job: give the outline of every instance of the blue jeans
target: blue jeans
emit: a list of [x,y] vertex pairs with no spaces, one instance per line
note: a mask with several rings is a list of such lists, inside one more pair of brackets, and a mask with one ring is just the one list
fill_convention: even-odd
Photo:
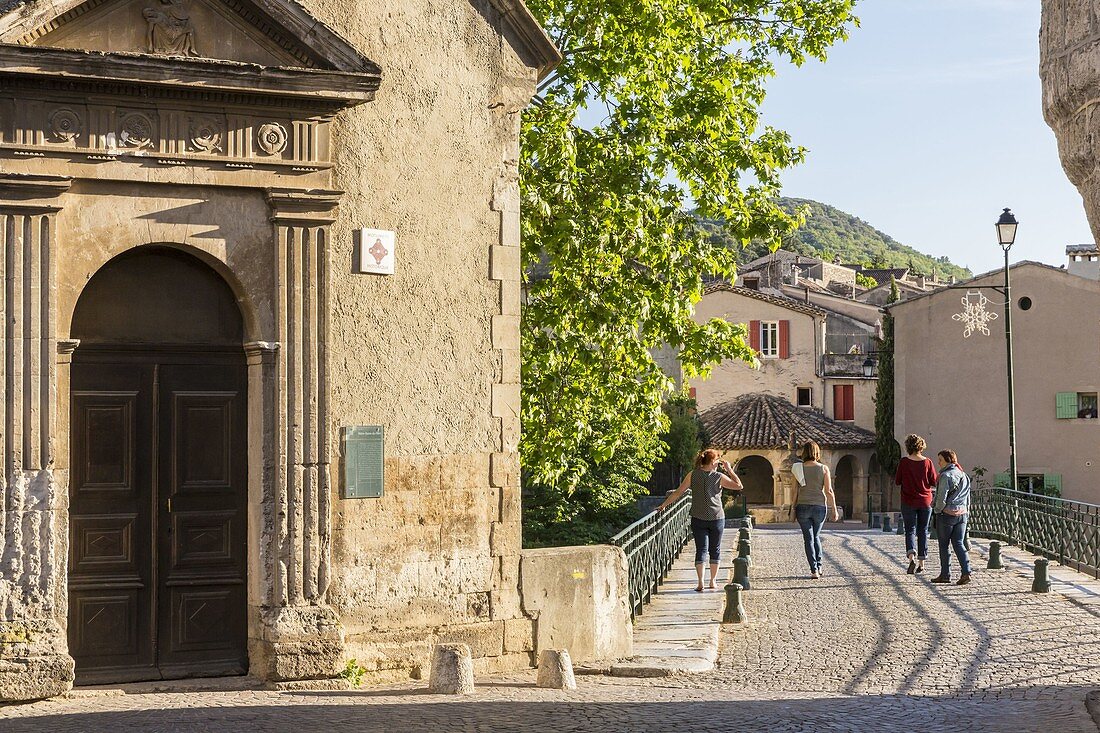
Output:
[[725,523],[725,519],[711,520],[703,520],[692,517],[690,524],[696,547],[695,565],[705,564],[708,553],[711,565],[719,563],[723,531]]
[[814,505],[798,504],[795,508],[796,517],[803,534],[806,555],[811,573],[820,571],[822,552],[820,538],[820,533],[826,517],[826,507],[822,505]]
[[971,570],[968,553],[963,540],[966,535],[967,514],[956,516],[940,513],[936,517],[938,535],[940,563],[941,567],[940,575],[945,578],[950,576],[949,566],[950,562],[949,545],[953,547],[963,575],[969,575]]
[[911,508],[903,504],[902,513],[905,535],[906,556],[916,553],[918,559],[925,560],[927,556],[928,525],[932,512],[931,508]]

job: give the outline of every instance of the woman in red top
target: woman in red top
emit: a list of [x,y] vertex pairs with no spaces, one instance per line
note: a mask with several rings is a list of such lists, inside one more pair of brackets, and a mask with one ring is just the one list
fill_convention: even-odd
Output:
[[900,460],[896,474],[895,483],[901,487],[902,514],[905,532],[906,551],[909,562],[907,573],[911,574],[923,572],[927,551],[928,529],[934,493],[938,478],[937,472],[931,460],[922,454],[927,444],[919,435],[911,434],[906,437],[905,445],[908,455]]

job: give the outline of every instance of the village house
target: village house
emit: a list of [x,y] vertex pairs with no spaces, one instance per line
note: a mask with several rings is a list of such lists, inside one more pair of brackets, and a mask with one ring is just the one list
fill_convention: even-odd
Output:
[[[700,323],[716,318],[747,325],[749,346],[758,354],[759,368],[734,360],[717,364],[706,379],[691,379],[684,384],[692,391],[712,445],[723,450],[749,488],[744,497],[759,521],[788,521],[792,507],[790,451],[797,442],[820,438],[844,491],[846,517],[862,515],[869,481],[880,472],[873,458],[877,359],[873,351],[877,322],[868,323],[855,317],[881,316],[879,309],[827,294],[847,306],[844,312],[784,295],[781,291],[745,287],[716,282],[707,287],[694,316]],[[677,363],[665,353],[662,363],[667,371],[680,379]],[[838,334],[831,332],[836,322]]]
[[[831,263],[816,257],[801,255],[782,248],[749,262],[739,268],[737,284],[754,289],[781,289],[790,287],[819,294],[832,294],[878,306],[884,305],[889,297],[891,278],[897,283],[902,299],[951,284],[953,277],[946,282],[940,280],[935,270],[929,275],[915,273],[908,268],[878,268],[855,264],[844,264],[838,257]],[[857,281],[857,274],[872,279],[878,284],[867,289]]]
[[[1096,420],[1100,373],[1100,320],[1090,314],[1100,313],[1100,281],[1075,273],[1073,257],[1081,254],[1070,247],[1071,270],[1025,261],[1011,266],[1011,286],[1018,474],[1021,490],[1060,491],[1065,498],[1100,503],[1100,420]],[[895,435],[900,442],[910,432],[925,436],[931,453],[943,449],[956,450],[966,470],[986,469],[986,483],[1008,485],[1009,462],[1006,359],[1003,294],[976,286],[1000,286],[1003,281],[1003,269],[960,284],[959,289],[939,290],[890,306],[895,325]]]
[[0,294],[4,328],[0,358],[0,701],[49,697],[86,683],[248,673],[271,683],[335,676],[350,656],[375,675],[420,675],[438,641],[467,642],[481,670],[531,665],[535,614],[522,603],[519,486],[519,119],[539,80],[561,57],[520,0],[453,2],[237,0],[16,0],[0,11]]

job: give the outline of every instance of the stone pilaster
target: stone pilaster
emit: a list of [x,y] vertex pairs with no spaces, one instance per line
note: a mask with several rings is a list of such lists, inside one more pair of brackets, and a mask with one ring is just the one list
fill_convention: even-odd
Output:
[[265,379],[263,401],[271,405],[271,431],[265,430],[265,439],[274,443],[263,465],[272,466],[262,515],[273,523],[261,541],[271,577],[270,594],[263,599],[264,638],[258,651],[265,668],[262,674],[271,679],[297,679],[335,675],[343,653],[343,634],[337,618],[326,600],[331,564],[331,520],[330,447],[327,379],[330,229],[340,192],[269,190],[268,200],[272,210],[275,280],[275,314],[277,349],[272,349],[269,357],[258,357]]
[[67,545],[67,460],[59,457],[56,431],[58,408],[58,355],[56,335],[56,271],[55,214],[60,208],[60,196],[69,189],[70,179],[32,176],[0,176],[0,310],[3,326],[0,354],[0,467],[0,656],[0,701],[36,699],[60,694],[72,686],[74,663],[67,653],[65,634],[66,601],[65,564]]

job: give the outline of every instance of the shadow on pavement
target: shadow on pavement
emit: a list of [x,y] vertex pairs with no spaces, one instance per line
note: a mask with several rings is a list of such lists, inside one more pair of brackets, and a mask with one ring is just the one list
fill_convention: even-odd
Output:
[[[4,733],[131,733],[230,731],[234,733],[341,731],[396,733],[405,731],[542,732],[651,733],[686,730],[701,732],[867,731],[876,733],[973,730],[985,733],[1093,733],[1096,729],[1084,703],[1091,688],[1033,688],[1008,695],[956,699],[889,695],[752,701],[691,699],[662,702],[613,702],[579,699],[581,693],[553,693],[563,698],[555,701],[479,700],[479,695],[459,701],[449,698],[403,703],[372,702],[372,693],[342,693],[340,697],[319,695],[316,704],[287,704],[285,695],[269,706],[218,706],[217,700],[207,701],[211,706],[180,709],[156,708],[157,695],[148,696],[149,709],[114,712],[44,715],[0,722]],[[685,690],[686,696],[702,697],[705,693]],[[614,693],[605,687],[596,693]]]

